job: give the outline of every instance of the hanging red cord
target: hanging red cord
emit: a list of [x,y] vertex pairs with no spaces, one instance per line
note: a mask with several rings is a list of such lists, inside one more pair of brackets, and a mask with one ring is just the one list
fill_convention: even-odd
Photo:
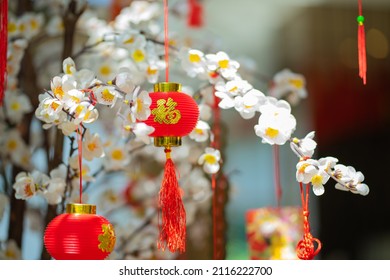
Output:
[[359,14],[357,18],[358,26],[358,56],[359,70],[359,74],[360,78],[362,78],[364,86],[366,83],[366,74],[367,70],[366,53],[366,46],[365,33],[364,22],[365,18],[362,14],[362,1],[358,0],[358,4]]
[[80,126],[77,129],[77,133],[78,151],[78,155],[79,173],[79,202],[81,205],[82,201],[82,189],[83,191],[82,182],[82,172],[83,174],[82,167],[82,134]]
[[274,176],[275,190],[276,196],[277,206],[279,209],[281,205],[282,191],[281,183],[280,178],[280,163],[279,150],[279,146],[277,145],[273,145],[273,149],[274,169]]
[[[304,223],[304,232],[303,239],[299,241],[296,247],[296,250],[298,258],[304,260],[312,260],[318,254],[321,249],[322,245],[319,239],[313,237],[310,232],[309,215],[309,197],[310,185],[306,183],[306,195],[303,189],[303,185],[300,181],[300,191],[302,204],[302,208]],[[313,243],[317,243],[317,247],[315,250],[315,244]]]
[[8,0],[3,0],[1,1],[0,12],[0,56],[1,54],[0,61],[0,106],[2,106],[4,98],[6,85],[7,67],[7,51],[8,39],[7,35],[8,29]]
[[166,82],[169,82],[169,47],[168,28],[168,0],[164,0],[164,39],[165,55],[166,69],[165,73],[166,77]]

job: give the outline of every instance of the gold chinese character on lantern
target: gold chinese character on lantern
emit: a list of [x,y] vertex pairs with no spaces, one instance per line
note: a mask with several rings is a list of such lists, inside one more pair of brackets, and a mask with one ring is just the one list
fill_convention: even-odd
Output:
[[178,103],[173,100],[170,96],[167,100],[163,99],[161,99],[157,100],[157,107],[152,110],[151,114],[154,115],[154,121],[159,123],[162,124],[162,123],[167,124],[177,124],[181,117],[181,114],[179,110],[175,109]]

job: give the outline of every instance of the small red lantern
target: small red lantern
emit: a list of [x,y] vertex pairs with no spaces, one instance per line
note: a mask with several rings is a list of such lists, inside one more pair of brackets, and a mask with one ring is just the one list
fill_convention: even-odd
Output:
[[114,229],[108,220],[103,217],[96,214],[96,206],[89,204],[67,204],[66,213],[58,215],[48,225],[45,231],[44,238],[44,244],[47,250],[54,259],[59,260],[103,260],[113,251],[116,239]]
[[181,92],[181,84],[168,82],[155,84],[154,89],[155,92],[149,93],[152,100],[150,108],[152,113],[144,123],[155,128],[155,131],[148,136],[154,137],[154,145],[158,147],[165,147],[166,161],[164,171],[164,176],[159,194],[159,206],[161,209],[161,217],[162,221],[160,229],[160,234],[158,244],[158,248],[165,250],[166,246],[172,252],[178,251],[185,252],[186,226],[186,215],[181,196],[182,194],[177,180],[175,167],[170,155],[171,147],[181,146],[181,137],[188,135],[195,127],[197,123],[199,115],[199,107],[191,96]]

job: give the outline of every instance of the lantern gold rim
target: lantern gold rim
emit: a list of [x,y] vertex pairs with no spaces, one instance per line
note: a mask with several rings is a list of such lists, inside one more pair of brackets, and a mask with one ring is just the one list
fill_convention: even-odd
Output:
[[69,214],[96,214],[96,205],[89,204],[75,203],[70,203],[72,204],[67,204],[66,208],[66,212]]
[[154,145],[157,147],[175,147],[180,146],[182,142],[181,137],[177,136],[160,136],[154,138]]
[[180,83],[166,82],[161,82],[154,85],[154,91],[157,92],[177,92],[181,91],[181,85]]

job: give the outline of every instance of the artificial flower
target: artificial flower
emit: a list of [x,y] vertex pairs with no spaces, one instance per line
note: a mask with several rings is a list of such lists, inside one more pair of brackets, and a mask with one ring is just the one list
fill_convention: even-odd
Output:
[[208,123],[201,120],[198,120],[198,121],[195,127],[189,135],[190,138],[197,142],[204,142],[209,139],[209,137],[210,127]]
[[291,111],[290,105],[285,101],[281,100],[277,101],[276,99],[268,97],[268,101],[263,105],[258,108],[261,113],[258,122],[258,124],[254,126],[255,132],[257,136],[261,137],[263,143],[267,143],[271,145],[277,144],[278,145],[283,145],[290,138],[292,133],[296,127],[296,121],[294,116],[290,113]]
[[198,164],[203,166],[203,170],[207,173],[210,174],[214,174],[218,172],[220,168],[220,164],[219,163],[221,159],[220,151],[216,149],[208,147],[205,149],[205,153],[200,156],[198,160]]
[[90,131],[88,128],[85,133],[84,140],[82,146],[82,157],[89,161],[93,160],[95,158],[100,158],[104,156],[104,151],[102,142],[100,138],[99,134],[95,133],[91,135]]

